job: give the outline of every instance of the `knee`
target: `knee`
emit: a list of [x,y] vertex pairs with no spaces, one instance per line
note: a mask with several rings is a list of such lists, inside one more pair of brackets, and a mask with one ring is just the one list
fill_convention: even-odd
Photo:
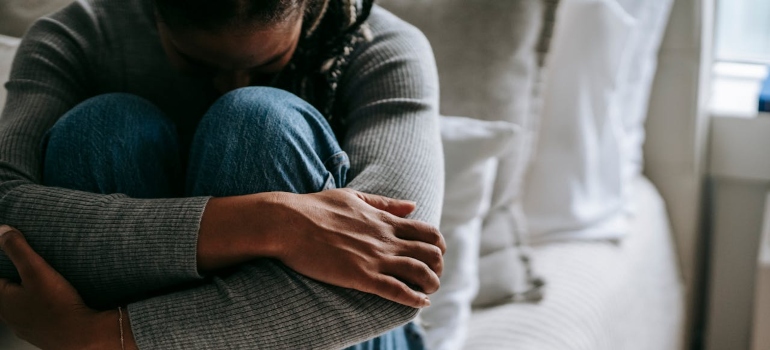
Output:
[[332,159],[331,165],[342,164],[334,169],[335,180],[343,184],[345,163],[337,160],[348,158],[340,156],[341,150],[328,124],[321,114],[310,105],[289,92],[267,87],[249,87],[235,90],[224,95],[214,103],[198,125],[190,153],[190,170],[188,174],[188,194],[221,196],[272,191],[285,191],[299,193],[315,192],[324,187],[329,178],[325,160]]
[[255,112],[258,114],[271,114],[269,112],[283,112],[285,113],[290,111],[301,112],[309,107],[308,103],[297,96],[284,90],[270,87],[246,87],[234,90],[220,97],[211,108],[210,113],[222,111]]
[[85,146],[78,144],[85,142],[89,144],[100,143],[112,143],[118,140],[129,142],[133,139],[158,138],[167,136],[176,130],[173,125],[154,104],[138,96],[124,93],[111,93],[93,97],[79,104],[58,120],[48,133],[48,146],[64,139],[71,146]]
[[219,134],[216,129],[228,133],[238,130],[249,130],[258,131],[261,138],[272,136],[310,136],[315,134],[315,129],[319,128],[323,129],[325,121],[315,109],[305,101],[294,95],[283,90],[267,87],[246,87],[229,92],[218,99],[205,115],[199,126],[207,134]]

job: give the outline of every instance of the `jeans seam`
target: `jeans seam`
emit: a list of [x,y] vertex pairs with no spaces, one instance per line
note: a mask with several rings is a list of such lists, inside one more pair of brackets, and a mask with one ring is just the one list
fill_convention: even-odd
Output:
[[341,151],[334,154],[328,158],[324,161],[324,165],[327,170],[337,169],[339,167],[343,165],[348,165],[349,161],[346,152]]
[[[329,174],[325,185],[323,190],[346,187],[345,186],[347,172],[350,166],[350,162],[346,152],[340,151],[327,158],[324,165]],[[330,186],[329,182],[333,183]]]

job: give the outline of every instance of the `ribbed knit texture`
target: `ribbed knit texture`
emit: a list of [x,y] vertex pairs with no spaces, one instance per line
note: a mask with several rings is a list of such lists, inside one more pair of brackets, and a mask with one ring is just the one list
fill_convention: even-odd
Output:
[[[196,250],[199,223],[208,198],[134,199],[121,195],[101,195],[41,186],[41,139],[63,114],[90,96],[111,92],[133,93],[152,101],[177,123],[181,134],[188,134],[215,98],[208,82],[180,75],[171,68],[159,43],[149,0],[82,0],[37,23],[28,32],[18,52],[8,85],[8,102],[0,120],[0,222],[21,229],[33,247],[76,287],[90,305],[107,306],[126,300],[141,300],[128,305],[132,329],[140,349],[251,349],[266,348],[311,349],[339,348],[371,338],[413,318],[418,311],[371,295],[326,285],[299,275],[276,261],[264,260],[244,265],[225,275],[205,278],[197,273]],[[430,45],[419,31],[377,7],[370,20],[374,40],[358,49],[340,83],[338,101],[348,129],[341,144],[352,160],[350,188],[418,202],[418,209],[411,217],[438,225],[443,189],[443,161],[438,124],[438,79]],[[0,253],[0,277],[18,278],[14,266]],[[152,292],[190,283],[193,287],[146,299]]]
[[674,242],[664,202],[650,180],[640,177],[634,180],[631,197],[636,211],[632,219],[631,233],[620,242],[573,240],[534,246],[532,252],[536,268],[548,279],[548,290],[540,304],[510,303],[495,307],[475,310],[469,325],[469,336],[463,350],[653,350],[675,350],[684,348],[682,343],[685,326],[685,300]]

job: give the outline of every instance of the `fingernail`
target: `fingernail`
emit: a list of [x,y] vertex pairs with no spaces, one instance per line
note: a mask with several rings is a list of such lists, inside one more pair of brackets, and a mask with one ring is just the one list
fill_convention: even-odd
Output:
[[12,231],[13,229],[12,227],[5,225],[1,225],[0,228],[0,237],[1,237],[6,233]]
[[14,230],[12,227],[6,225],[2,225],[1,227],[0,225],[0,250],[4,250],[3,246],[5,245],[5,239],[6,234]]
[[420,292],[419,294],[421,297],[423,302],[423,306],[421,307],[427,307],[431,305],[431,302],[429,298],[426,294]]

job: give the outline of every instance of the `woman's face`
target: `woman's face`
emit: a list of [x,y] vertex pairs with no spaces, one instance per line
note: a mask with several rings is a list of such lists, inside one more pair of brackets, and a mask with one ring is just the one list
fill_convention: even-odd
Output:
[[172,65],[184,73],[210,78],[216,90],[223,94],[238,88],[254,85],[265,85],[288,64],[297,47],[301,33],[302,16],[297,15],[297,19],[255,29],[238,29],[214,31],[191,29],[171,28],[159,20],[158,24],[159,34],[165,51]]

